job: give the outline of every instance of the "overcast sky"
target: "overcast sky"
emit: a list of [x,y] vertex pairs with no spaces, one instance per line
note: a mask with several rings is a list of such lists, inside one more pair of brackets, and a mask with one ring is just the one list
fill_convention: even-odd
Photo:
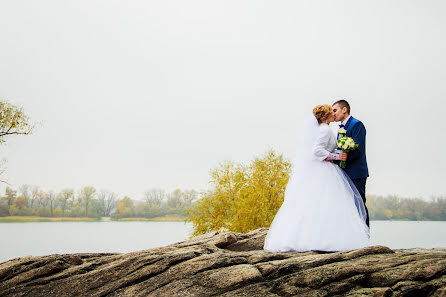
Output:
[[367,129],[367,156],[370,173],[367,186],[368,194],[415,196],[445,195],[446,139],[444,124],[446,109],[446,2],[442,0],[306,1],[180,0],[74,0],[0,0],[0,99],[23,106],[32,119],[44,123],[32,136],[12,137],[0,149],[0,155],[8,160],[6,173],[1,177],[16,187],[22,184],[37,185],[45,189],[79,188],[88,185],[140,198],[146,189],[158,186],[169,191],[176,188],[204,190],[209,187],[209,171],[222,161],[246,162],[272,148],[291,159],[295,153],[300,121],[315,106],[344,98],[350,101],[353,116],[363,121]]

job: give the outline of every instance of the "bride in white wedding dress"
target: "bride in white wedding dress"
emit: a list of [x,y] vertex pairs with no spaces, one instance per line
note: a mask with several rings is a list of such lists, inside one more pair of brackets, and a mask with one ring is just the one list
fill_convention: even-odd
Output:
[[369,245],[369,229],[365,222],[366,214],[363,202],[359,193],[349,178],[340,167],[331,161],[339,159],[339,155],[333,153],[336,147],[336,139],[328,124],[334,120],[331,105],[318,105],[313,109],[313,114],[307,121],[301,134],[300,151],[297,158],[293,163],[292,172],[285,191],[284,202],[273,220],[265,240],[264,249],[273,252],[297,251],[301,252],[314,250],[319,251],[336,251],[351,250],[365,247]]

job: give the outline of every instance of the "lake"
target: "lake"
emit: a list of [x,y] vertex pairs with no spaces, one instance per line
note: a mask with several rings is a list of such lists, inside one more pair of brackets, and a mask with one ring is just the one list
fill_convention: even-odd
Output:
[[[51,222],[47,223],[0,223],[0,262],[19,257],[31,255],[36,256],[67,253],[102,252],[130,252],[163,246],[185,240],[189,237],[193,225],[180,222]],[[371,239],[372,245],[384,245],[394,249],[405,248],[446,248],[446,221],[371,221]]]

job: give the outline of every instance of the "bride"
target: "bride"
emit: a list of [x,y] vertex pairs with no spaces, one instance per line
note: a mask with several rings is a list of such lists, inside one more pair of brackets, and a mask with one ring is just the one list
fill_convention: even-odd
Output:
[[365,222],[366,214],[363,202],[359,193],[347,175],[331,160],[338,160],[346,156],[342,154],[334,154],[336,146],[336,139],[328,124],[334,121],[333,112],[331,105],[318,105],[313,110],[313,115],[308,120],[301,135],[300,152],[293,164],[293,170],[285,191],[284,202],[273,220],[265,240],[264,249],[273,252],[297,251],[301,252],[314,250],[321,251],[339,251],[356,249],[365,247],[369,245],[369,229]]

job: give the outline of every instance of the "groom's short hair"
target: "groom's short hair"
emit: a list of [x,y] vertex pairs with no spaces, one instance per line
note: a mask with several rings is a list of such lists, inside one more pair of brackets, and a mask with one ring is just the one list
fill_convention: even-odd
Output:
[[335,102],[334,102],[332,106],[335,106],[333,105],[337,104],[342,108],[346,107],[347,109],[347,113],[350,114],[350,107],[349,103],[345,100],[339,100]]

